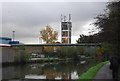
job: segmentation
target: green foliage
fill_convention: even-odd
[[[102,43],[102,48],[103,48],[105,53],[112,54],[113,54],[115,50],[115,46],[114,48],[113,44],[107,42],[103,42],[105,43]]]
[[[28,55],[25,51],[22,51],[21,53],[16,56],[15,57],[15,63],[25,63],[29,62],[30,57],[29,53]]]
[[[18,55],[14,57],[14,61],[15,63],[19,63],[20,61],[20,57],[19,56],[21,55]]]
[[[87,57],[93,57],[94,58],[96,54],[96,51],[95,50],[99,47],[92,47],[80,46],[82,47],[77,46],[73,47],[75,46],[66,46],[62,47],[59,47],[61,48],[57,50],[56,55],[58,55],[58,58],[74,58],[74,59],[80,55],[83,55]]]
[[[80,35],[80,39],[79,37],[78,40],[75,41],[78,43],[99,43],[100,39],[99,40],[98,34],[88,35],[89,36],[85,35],[81,34],[83,35]]]
[[[80,38],[77,38],[79,39],[75,42],[80,43],[100,43],[102,44],[102,48],[98,49],[100,51],[104,50],[104,53],[113,54],[120,54],[119,51],[120,53],[120,40],[119,42],[120,38],[120,31],[119,33],[120,29],[120,1],[116,2],[112,2],[108,3],[106,7],[108,9],[106,9],[104,14],[102,14],[98,15],[95,19],[96,19],[95,23],[92,24],[94,24],[96,28],[100,30],[98,33],[92,35],[88,35],[88,36],[82,34],[81,36],[80,34]],[[98,55],[98,52],[97,53]]]
[[[81,79],[87,79],[91,81],[92,81],[98,71],[101,67],[107,63],[109,63],[109,61],[105,61],[105,62],[100,63],[93,67],[92,67],[86,72],[81,75],[77,81],[81,81]]]
[[[120,47],[119,45],[120,41],[119,42],[120,38],[120,31],[119,33],[120,29],[120,1],[116,2],[111,2],[107,4],[107,9],[105,14],[98,15],[95,19],[96,19],[96,22],[94,24],[97,28],[101,30],[99,33],[99,35],[98,35],[101,40],[101,43],[103,43],[103,47],[104,47],[106,51],[112,54],[116,54],[115,53],[119,54],[120,50],[119,51]]]
[[[88,36],[82,34],[81,36],[80,34],[80,38],[77,38],[79,39],[75,41],[78,43],[87,43]]]
[[[95,52],[94,58],[98,57],[96,58],[101,59],[106,60],[104,59],[108,60],[111,55],[116,54],[117,54],[116,48],[114,44],[106,42],[104,42],[101,44],[101,48],[97,48]]]
[[[73,58],[77,56],[78,55],[83,55],[84,53],[85,48],[83,47],[75,47],[67,46],[63,46],[65,47],[61,47],[59,51],[60,52],[60,56],[58,57],[63,58]]]
[[[29,55],[24,51],[25,52],[21,52],[20,57],[20,61],[21,63],[25,63],[29,61],[30,57],[30,55]]]
[[[99,57],[103,57],[103,55],[105,51],[105,49],[103,48],[97,48],[96,51],[96,56]]]

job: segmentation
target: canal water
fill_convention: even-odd
[[[86,71],[91,67],[95,65],[96,64],[98,63],[94,60],[83,60],[85,61],[75,62],[58,62],[40,63],[32,64],[20,65],[12,66],[14,65],[8,66],[6,66],[2,67],[2,79],[3,81],[6,80],[16,80],[14,81],[18,80],[16,81],[23,80],[41,80],[39,81],[43,80],[41,81],[48,80],[64,80],[68,81],[69,79],[69,81],[73,80],[77,80],[80,75]]]

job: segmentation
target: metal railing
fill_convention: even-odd
[[[89,43],[91,44],[15,44],[10,46],[97,46],[101,47],[101,44],[100,43],[96,44],[95,44]]]

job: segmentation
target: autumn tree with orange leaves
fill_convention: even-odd
[[[53,28],[48,25],[45,27],[46,28],[40,31],[41,37],[46,44],[53,44],[57,39],[58,41],[58,32],[54,31]]]
[[[46,44],[54,44],[57,39],[58,41],[58,32],[54,31],[52,27],[48,25],[45,27],[46,28],[40,31],[41,37]],[[44,46],[44,50],[48,52],[53,52],[54,51],[54,47],[53,46],[49,46],[48,48],[48,46]]]

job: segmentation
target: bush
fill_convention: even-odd
[[[16,56],[15,57],[15,63],[22,63],[23,64],[29,62],[30,57],[31,56],[24,51],[21,52],[21,53]]]
[[[30,55],[29,55],[25,52],[21,52],[20,57],[20,63],[25,63],[29,61],[30,57]]]

